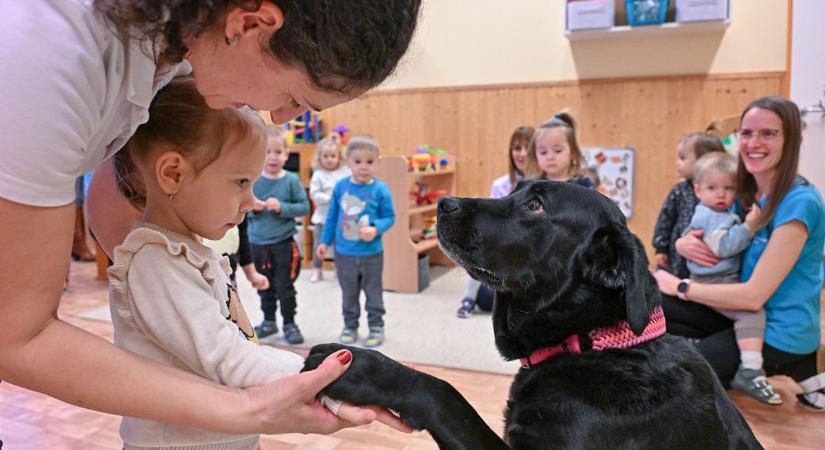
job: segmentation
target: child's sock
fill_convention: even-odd
[[[763,358],[761,352],[753,351],[742,351],[740,356],[741,360],[741,367],[754,370],[762,369],[763,365]]]

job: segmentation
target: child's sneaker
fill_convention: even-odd
[[[462,318],[467,318],[471,316],[475,308],[475,301],[469,297],[463,299],[460,307],[457,312],[457,317]]]
[[[314,269],[310,277],[309,282],[314,283],[321,281],[323,279],[323,275],[321,269]]]
[[[384,332],[383,328],[379,327],[370,327],[368,336],[364,342],[364,346],[368,348],[376,347],[382,345],[384,341]]]
[[[258,338],[263,338],[272,335],[277,334],[279,330],[275,321],[263,320],[260,324],[254,327],[255,333]]]
[[[357,330],[355,329],[345,327],[342,331],[339,337],[339,342],[343,344],[354,344],[357,339]]]
[[[299,329],[296,324],[292,323],[284,325],[284,340],[289,344],[294,345],[301,344],[305,341]]]
[[[732,387],[747,394],[760,402],[772,405],[777,405],[782,404],[781,396],[775,391],[768,381],[764,369],[750,369],[740,366],[731,382]]]

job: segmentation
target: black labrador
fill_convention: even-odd
[[[437,236],[444,251],[475,278],[496,291],[493,319],[496,346],[506,360],[521,359],[523,367],[514,378],[505,414],[504,439],[499,438],[482,420],[467,401],[448,383],[395,362],[377,352],[349,347],[355,355],[349,371],[325,389],[326,395],[360,405],[375,404],[394,410],[413,428],[428,430],[442,449],[757,449],[762,447],[704,359],[685,340],[665,334],[660,296],[640,240],[628,230],[621,210],[605,196],[569,183],[546,181],[522,182],[510,196],[502,199],[462,199],[444,196],[438,203]],[[317,367],[323,358],[343,346],[328,344],[313,347],[305,369]]]

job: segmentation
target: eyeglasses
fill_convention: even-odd
[[[769,142],[774,140],[780,135],[781,131],[776,129],[762,129],[756,130],[744,129],[739,132],[739,139],[745,141],[753,139],[754,137],[758,137],[761,142]]]

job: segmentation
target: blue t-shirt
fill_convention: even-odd
[[[820,320],[820,294],[823,284],[823,249],[825,245],[825,207],[822,199],[815,187],[798,178],[778,206],[775,214],[770,223],[756,233],[742,259],[742,271],[740,281],[744,282],[749,280],[757,263],[765,249],[773,230],[782,225],[795,220],[805,225],[808,232],[808,236],[800,255],[789,273],[765,304],[766,321],[765,342],[780,350],[795,354],[810,354],[818,348],[821,339]],[[764,207],[766,198],[758,202],[760,207]]]
[[[322,234],[321,242],[329,246],[335,240],[335,253],[351,256],[366,256],[373,255],[383,252],[383,247],[381,237],[395,223],[395,214],[392,199],[392,195],[387,185],[378,179],[373,179],[372,183],[362,184],[353,182],[350,176],[338,181],[334,188]],[[360,240],[359,233],[360,226],[374,226],[377,230],[377,236],[370,242]]]

